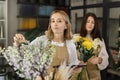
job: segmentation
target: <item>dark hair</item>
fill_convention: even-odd
[[[102,35],[101,34],[100,27],[98,25],[98,21],[96,15],[93,13],[87,13],[84,17],[82,23],[80,31],[80,35],[83,37],[86,37],[87,33],[86,26],[87,20],[89,16],[93,17],[95,22],[94,28],[91,33],[90,36],[91,34],[92,39],[99,38],[102,40]]]

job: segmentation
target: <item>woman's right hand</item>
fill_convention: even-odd
[[[93,64],[98,64],[102,63],[102,58],[94,56],[92,57],[88,60],[88,61],[92,63]]]
[[[21,34],[15,34],[14,39],[13,37],[14,41],[14,45],[17,45],[17,47],[20,43],[25,42],[26,42],[26,41],[25,37]]]

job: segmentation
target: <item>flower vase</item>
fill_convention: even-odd
[[[89,77],[88,72],[86,67],[83,67],[81,72],[79,74],[77,80],[89,80]]]

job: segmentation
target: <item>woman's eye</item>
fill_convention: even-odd
[[[87,22],[88,23],[90,23],[89,19]]]
[[[63,21],[61,20],[52,20],[49,22],[54,23],[56,22],[60,23]]]
[[[51,21],[53,23],[56,21]]]
[[[91,23],[94,24],[93,20]]]
[[[58,20],[58,22],[63,22],[60,20]]]

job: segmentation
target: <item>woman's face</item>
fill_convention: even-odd
[[[94,28],[95,22],[93,17],[89,16],[87,20],[86,27],[87,32],[90,33],[91,33]]]
[[[64,30],[67,29],[66,23],[62,15],[58,13],[56,13],[52,15],[51,18],[51,23],[50,21],[51,25],[50,23],[51,27],[51,28],[54,34],[64,34]]]

